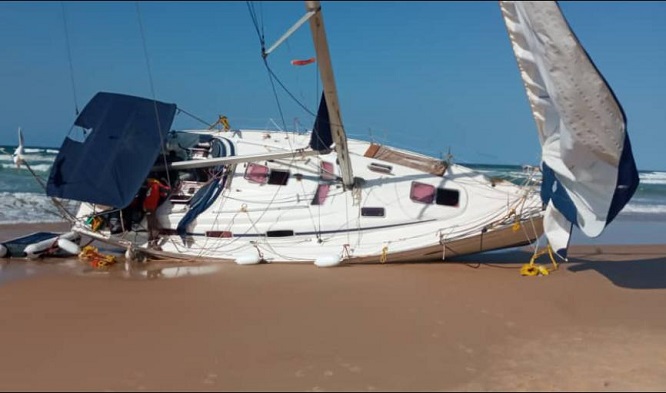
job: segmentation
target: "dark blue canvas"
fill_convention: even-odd
[[[48,196],[68,199],[123,208],[130,204],[148,175],[162,148],[161,144],[170,129],[176,110],[176,105],[133,96],[104,92],[100,92],[93,97],[76,120],[75,125],[89,130],[86,139],[81,142],[66,138],[52,167],[47,186]]]
[[[310,142],[310,146],[313,150],[320,151],[329,150],[333,142],[330,124],[329,113],[328,111],[324,93],[322,92],[320,103],[316,119],[314,124]]]

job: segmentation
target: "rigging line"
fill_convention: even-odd
[[[319,90],[320,75],[319,64],[319,59],[317,59],[317,67],[315,67],[315,88],[314,103],[314,107],[317,108],[319,103],[318,102],[322,94]],[[315,36],[314,42],[318,42],[319,38],[319,29],[315,29],[315,33],[316,37]],[[315,117],[315,122],[316,120],[316,115]],[[330,121],[329,119],[329,123],[330,125]],[[321,9],[320,7],[319,12]]]
[[[314,102],[315,108],[318,104],[318,100],[320,99],[321,95],[319,83],[320,83],[320,76],[319,67],[316,67],[315,72],[315,91]]]
[[[305,111],[316,119],[318,117],[314,113],[307,108],[294,96],[273,72],[264,57],[264,61],[268,71],[273,78],[274,78],[287,94],[291,97],[294,102],[298,105]],[[273,85],[273,80],[271,77],[271,82]],[[329,125],[334,124],[329,121]],[[320,141],[322,139],[318,137]],[[277,101],[277,95],[275,92],[276,96]],[[278,105],[279,107],[279,100]],[[283,122],[284,124],[284,117]],[[285,128],[286,130],[286,123]]]
[[[72,223],[76,222],[75,216],[67,210],[61,202],[54,197],[51,197],[50,199],[59,211],[61,217]],[[28,163],[28,162],[24,161],[23,163],[32,175],[44,190],[46,192],[47,188],[42,179],[36,174]]]
[[[315,236],[319,239],[321,234],[320,232],[321,228],[321,224],[320,223],[318,227],[314,220],[314,218],[312,214],[311,208],[312,204],[310,204],[307,209],[310,217],[313,228],[314,233],[315,231]],[[304,199],[305,200],[307,193],[304,186],[303,182],[300,182],[301,190],[303,191]]]
[[[292,99],[299,106],[305,111],[316,119],[317,116],[296,98],[290,91],[280,80],[273,72],[268,65],[267,63],[266,65],[267,67],[272,76],[273,76],[278,83],[283,89]],[[342,127],[342,124],[336,124],[329,121],[329,125],[334,125]]]
[[[259,24],[257,18],[256,13],[254,9],[254,5],[249,1],[246,2],[246,3],[254,26],[261,45],[262,53],[262,57],[265,52],[265,42],[263,32],[263,27],[261,33],[259,29]]]
[[[160,138],[160,151],[165,146],[162,134],[162,128],[160,122],[152,74],[146,42],[143,23],[138,0],[135,2],[141,38],[149,79],[150,88],[154,106],[157,125],[159,138]],[[172,187],[172,183],[170,178],[169,171],[166,171],[166,179],[169,187]],[[163,164],[168,167],[167,158],[165,154],[162,154]]]
[[[259,3],[260,13],[260,19],[261,33],[261,37],[265,42],[265,35],[264,26],[265,26],[263,22],[264,18],[263,9],[263,3],[261,2]]]
[[[297,58],[293,51],[292,50],[290,44],[290,39],[288,38],[283,42],[286,44],[287,50],[289,57],[293,59]],[[301,98],[304,98],[303,91],[303,90],[300,86],[301,84],[299,72],[296,72],[296,84],[299,90],[299,91]],[[315,103],[317,98],[315,94]]]
[[[278,83],[282,88],[294,101],[297,105],[298,105],[305,111],[312,116],[316,118],[316,117],[315,113],[310,110],[296,98],[274,73],[270,67],[266,64],[268,70],[271,75]]]
[[[60,1],[62,10],[63,24],[65,33],[66,43],[71,81],[74,99],[76,116],[80,115],[79,114],[78,101],[76,91],[74,76],[73,63],[72,59],[70,43],[69,34],[68,30],[67,25],[66,15],[64,2]]]
[[[181,108],[177,108],[179,114],[181,112],[189,116],[207,126],[210,126],[210,124],[204,120],[196,116]]]
[[[260,32],[259,24],[254,6],[248,1],[246,3],[261,45],[263,60],[264,58],[264,63],[269,73],[271,80],[271,84],[273,87],[274,94],[277,101],[277,95],[273,79],[276,81],[295,103],[299,106],[306,112],[315,118],[317,118],[313,111],[310,110],[297,98],[290,91],[281,81],[268,65],[265,54],[265,39],[263,33],[263,24]],[[286,124],[282,114],[282,110],[278,100],[278,105],[284,126],[285,131],[286,129]]]
[[[264,59],[264,63],[269,73],[269,79],[271,83],[272,90],[275,98],[283,125],[283,129],[286,130],[287,128],[286,123],[282,109],[274,82],[272,75],[273,75],[272,71],[271,71],[267,61],[265,57]]]
[[[248,1],[246,3],[248,7],[252,21],[258,36],[261,45],[262,55],[262,59],[264,60],[264,64],[269,74],[269,78],[276,101],[283,125],[283,127],[286,131],[286,124],[281,106],[277,95],[277,91],[274,84],[273,77],[274,75],[270,69],[266,58],[265,51],[265,41],[263,33],[263,25],[260,33],[259,24],[254,6]]]

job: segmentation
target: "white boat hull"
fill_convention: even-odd
[[[181,182],[181,188],[155,212],[161,236],[149,245],[146,219],[133,226],[134,230],[111,236],[103,229],[95,234],[86,224],[80,224],[77,229],[90,236],[145,250],[150,253],[170,257],[223,260],[246,264],[264,262],[306,262],[328,267],[343,263],[428,261],[528,244],[536,240],[543,232],[541,203],[535,186],[521,187],[506,181],[498,182],[463,166],[451,164],[442,175],[427,173],[419,162],[404,165],[373,156],[377,146],[368,142],[349,139],[349,149],[356,176],[363,179],[355,190],[345,190],[336,172],[331,176],[320,171],[324,161],[334,168],[335,154],[227,165],[229,177],[219,197],[188,226],[186,237],[175,234],[177,226],[191,207],[183,201],[206,183],[202,182]],[[212,132],[207,134],[226,137],[235,147],[238,157],[293,150],[293,146],[305,146],[310,135],[247,130],[233,134]],[[269,171],[288,173],[288,179],[277,185],[252,181],[247,167],[254,164],[267,167]],[[456,196],[450,201],[430,201],[426,203],[414,196],[414,182],[436,190],[444,189]],[[78,214],[82,222],[100,207],[83,204]],[[410,152],[413,162],[422,159]],[[318,194],[323,184],[327,195]],[[431,159],[422,157],[424,163]]]

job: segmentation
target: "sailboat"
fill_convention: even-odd
[[[83,142],[66,137],[50,172],[46,195],[83,202],[72,218],[72,232],[128,249],[128,255],[255,264],[263,262],[304,262],[323,267],[354,263],[414,262],[444,260],[463,255],[533,244],[544,234],[559,256],[565,258],[573,225],[593,236],[598,235],[632,196],[639,182],[620,105],[574,35],[554,2],[499,2],[525,86],[543,148],[542,175],[535,172],[525,184],[500,181],[448,160],[437,159],[396,147],[346,137],[324,26],[322,8],[318,1],[305,1],[306,14],[262,55],[266,56],[303,24],[309,23],[323,88],[320,104],[312,130],[305,133],[231,128],[225,120],[223,129],[171,130],[171,125],[178,108],[176,104],[109,92],[96,93],[77,118],[74,125],[87,131]]]

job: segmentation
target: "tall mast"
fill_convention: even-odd
[[[329,114],[332,138],[334,142],[344,186],[347,190],[353,188],[354,182],[347,144],[347,140],[342,121],[338,99],[337,92],[325,31],[323,18],[319,1],[305,1],[306,11],[315,13],[309,21],[316,53],[317,62],[320,73]]]

